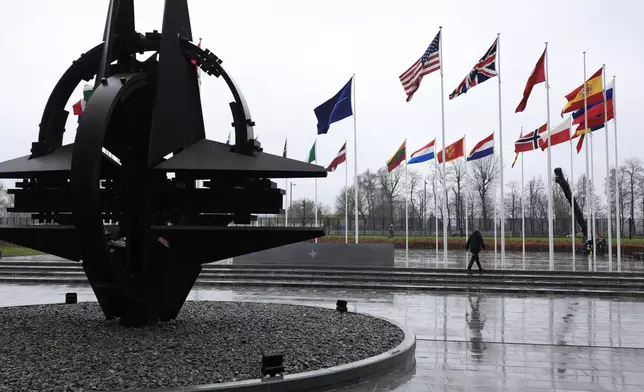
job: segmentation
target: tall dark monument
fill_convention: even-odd
[[[325,168],[264,153],[253,135],[254,122],[240,90],[214,54],[193,45],[187,0],[165,0],[162,32],[140,34],[135,31],[133,0],[110,0],[103,42],[74,61],[55,86],[44,109],[37,143],[33,142],[30,155],[0,163],[0,178],[17,179],[13,212],[30,212],[41,225],[0,227],[0,239],[80,262],[107,319],[119,318],[122,325],[139,326],[175,318],[205,263],[323,236],[322,229],[239,226],[251,224],[257,213],[274,214],[281,213],[283,192],[270,178],[326,177]],[[233,145],[206,140],[196,69],[193,61],[206,74],[223,78],[233,97],[230,106],[235,137]],[[79,83],[96,79],[93,93],[80,119],[74,144],[62,145],[68,113],[64,108]],[[124,239],[125,247],[111,246],[108,237]],[[152,55],[142,62],[135,57],[146,52]],[[194,185],[203,179],[203,188]]]

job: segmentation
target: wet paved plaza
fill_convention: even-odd
[[[493,296],[389,292],[384,291],[326,290],[265,288],[225,289],[198,288],[191,291],[190,300],[207,300],[260,301],[334,307],[336,298],[349,300],[349,310],[376,315],[399,321],[412,330],[417,335],[416,366],[409,374],[397,374],[342,391],[483,391],[644,391],[644,302],[584,298]],[[61,302],[66,292],[78,292],[80,301],[94,301],[94,297],[89,286],[36,286],[0,285],[0,306]]]

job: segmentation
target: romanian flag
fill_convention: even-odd
[[[589,105],[598,101],[603,100],[602,83],[602,69],[600,69],[585,82],[586,90],[586,104]],[[561,116],[565,113],[584,108],[584,86],[580,86],[565,96],[568,101],[564,108],[562,109]]]
[[[389,172],[393,171],[395,168],[399,166],[402,162],[406,160],[406,141],[404,141],[396,152],[386,163]]]
[[[465,153],[464,142],[465,136],[459,140],[445,148],[445,162],[449,162],[456,159],[461,157],[465,157]],[[442,151],[438,153],[438,162],[442,164],[443,153]]]

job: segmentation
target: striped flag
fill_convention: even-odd
[[[338,166],[346,161],[346,141],[336,156],[332,161],[327,168],[327,172],[331,172],[335,171]]]
[[[439,31],[421,58],[415,62],[412,66],[399,77],[402,84],[407,95],[406,101],[409,102],[414,94],[418,89],[423,76],[438,70],[441,68],[440,49],[440,43],[441,39]]]

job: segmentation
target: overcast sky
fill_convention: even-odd
[[[482,138],[499,129],[497,78],[490,79],[450,102],[447,97],[501,33],[500,50],[502,83],[503,143],[506,182],[520,179],[519,167],[510,170],[514,142],[523,126],[530,131],[546,121],[546,95],[544,83],[536,86],[523,114],[514,114],[527,79],[544,48],[544,42],[549,41],[550,108],[552,127],[559,123],[565,95],[583,82],[583,51],[587,51],[587,75],[591,75],[606,62],[608,76],[617,75],[616,93],[619,127],[618,143],[620,158],[642,155],[642,127],[636,118],[641,108],[644,28],[639,17],[644,7],[637,1],[520,1],[510,0],[479,2],[456,0],[446,2],[424,1],[246,1],[189,0],[194,39],[203,38],[203,46],[214,52],[242,88],[256,125],[255,130],[265,151],[280,155],[287,136],[289,157],[304,160],[316,136],[315,107],[335,94],[355,73],[357,91],[358,171],[381,168],[406,137],[410,153],[436,137],[440,144],[440,77],[437,72],[425,77],[418,92],[408,104],[398,76],[422,55],[442,24],[445,95],[445,122],[448,144],[465,135],[469,149]],[[73,60],[101,41],[108,0],[26,0],[6,2],[0,15],[0,53],[4,53],[0,73],[4,78],[0,94],[0,161],[30,153],[31,142],[36,141],[42,111],[52,88]],[[205,76],[201,87],[207,138],[224,142],[232,128],[228,102],[232,99],[223,80]],[[349,118],[332,125],[328,134],[318,137],[318,160],[325,167],[348,138],[349,176],[353,176],[353,120]],[[161,28],[163,0],[135,0],[136,28],[141,33]],[[344,183],[344,167],[320,181],[319,200],[329,206]],[[606,171],[605,129],[595,133],[595,176],[602,184]],[[546,154],[537,151],[526,154],[526,178],[539,175],[546,179]],[[569,145],[553,147],[553,167],[570,168]],[[313,197],[313,180],[295,180],[294,198]],[[70,114],[64,142],[73,142],[77,119]],[[614,139],[612,122],[609,126],[610,161],[614,165]],[[585,166],[585,154],[575,158],[576,177]],[[82,84],[69,101],[68,108],[81,97]],[[410,166],[426,174],[429,169],[421,164]]]

